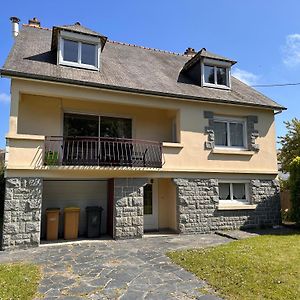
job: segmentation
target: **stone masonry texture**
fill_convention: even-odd
[[[261,228],[280,224],[280,213],[279,186],[275,180],[251,180],[249,186],[250,198],[251,204],[257,204],[256,210],[218,210],[219,196],[218,179],[194,179],[176,178],[174,181],[177,187],[177,217],[178,231],[181,233],[206,233],[218,230],[232,230],[242,228]]]
[[[6,183],[3,225],[2,248],[4,250],[11,250],[17,248],[25,248],[33,246],[38,246],[40,241],[41,206],[42,200],[42,192],[43,182],[41,178],[25,178],[16,177],[12,178],[7,178]]]
[[[148,183],[148,179],[142,178],[119,178],[115,179],[114,188],[114,237],[116,239],[139,238],[143,236],[143,186]]]

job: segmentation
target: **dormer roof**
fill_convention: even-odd
[[[203,58],[208,58],[216,61],[228,62],[231,66],[235,64],[237,62],[233,60],[213,53],[208,51],[204,48],[201,49],[201,50],[194,55],[191,59],[187,61],[183,67],[182,71],[188,70],[192,66]]]
[[[74,23],[76,24],[68,25],[54,26],[52,30],[52,36],[51,49],[53,50],[57,48],[57,44],[58,38],[57,40],[58,35],[61,30],[66,31],[72,32],[76,33],[90,36],[97,37],[100,39],[101,43],[101,50],[102,50],[107,40],[107,37],[102,34],[92,30],[84,26],[83,26],[78,22]]]

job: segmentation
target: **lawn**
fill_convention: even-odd
[[[30,264],[0,264],[0,300],[13,299],[19,299],[26,300],[32,299],[36,293],[38,284],[40,277],[40,270],[37,266]]]
[[[206,281],[212,288],[216,290],[217,294],[226,299],[252,300],[255,299],[289,300],[300,299],[300,234],[293,235],[266,235],[233,242],[212,248],[169,252],[168,255],[174,262],[196,275],[201,279]]]

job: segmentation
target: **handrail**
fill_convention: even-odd
[[[45,165],[76,165],[113,166],[142,167],[161,168],[162,166],[162,143],[154,141],[143,140],[122,138],[100,137],[73,137],[49,136],[45,138]]]

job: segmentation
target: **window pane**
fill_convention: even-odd
[[[144,215],[151,215],[152,213],[152,207],[153,209],[152,200],[152,186],[151,184],[147,184],[143,189],[144,195]]]
[[[204,65],[204,80],[206,83],[210,83],[214,84],[215,83],[214,78],[214,67],[206,65]]]
[[[78,42],[73,41],[64,39],[64,44],[63,59],[66,61],[74,62],[78,62]]]
[[[219,199],[222,200],[230,200],[230,184],[228,183],[220,183],[219,186]]]
[[[100,136],[103,137],[125,138],[131,139],[132,137],[132,124],[131,119],[124,118],[106,117],[101,117],[100,122]]]
[[[236,146],[243,147],[244,145],[243,128],[243,123],[230,123],[230,141],[231,145],[229,146]]]
[[[227,85],[226,78],[226,69],[224,68],[219,68],[218,66],[217,71],[217,84],[222,85]]]
[[[90,44],[82,43],[81,54],[81,63],[91,65],[97,66],[96,61],[96,45],[92,44]]]
[[[64,136],[67,137],[98,137],[99,119],[97,116],[82,115],[72,114],[65,114],[64,117]]]
[[[245,184],[243,183],[233,183],[233,199],[236,200],[244,200],[246,199],[246,195]]]
[[[227,135],[227,123],[225,122],[220,122],[216,121],[215,120],[214,125],[215,144],[215,145],[222,146],[228,146]]]

